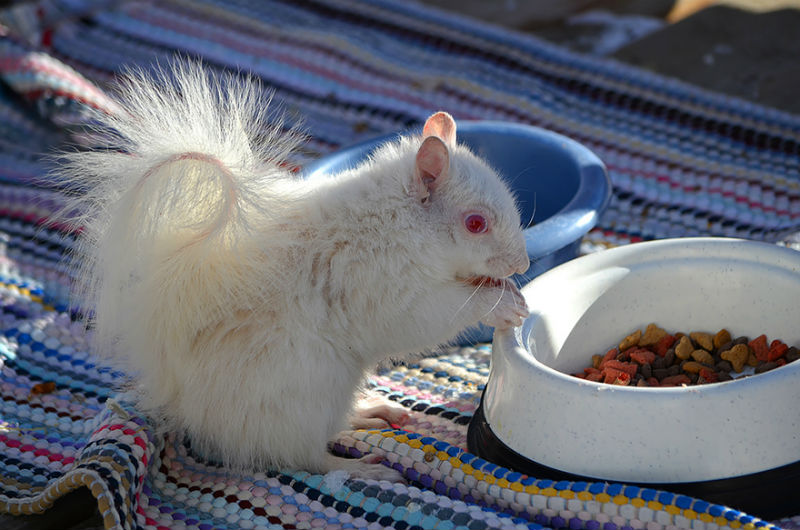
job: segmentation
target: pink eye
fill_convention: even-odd
[[[469,232],[477,234],[486,232],[488,228],[488,223],[485,217],[479,214],[469,214],[465,219],[465,227]]]

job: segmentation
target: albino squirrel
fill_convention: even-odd
[[[486,163],[456,142],[456,124],[442,111],[427,119],[422,133],[387,143],[356,169],[312,179],[298,178],[282,166],[287,156],[300,142],[298,135],[264,123],[266,105],[255,82],[210,73],[195,63],[175,63],[169,71],[127,74],[120,87],[121,113],[99,117],[106,149],[68,154],[60,176],[86,192],[73,198],[66,211],[83,213],[70,219],[82,232],[76,246],[78,286],[85,307],[93,309],[94,347],[123,361],[135,377],[139,406],[167,427],[189,433],[195,448],[234,467],[281,466],[324,473],[338,468],[363,478],[397,479],[400,475],[373,456],[349,460],[328,454],[327,443],[350,422],[351,427],[382,428],[407,419],[403,409],[380,406],[353,414],[354,395],[367,370],[385,359],[442,345],[478,321],[500,328],[519,325],[528,313],[523,297],[508,276],[526,271],[529,264],[515,200],[506,185]]]

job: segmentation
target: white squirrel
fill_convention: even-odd
[[[356,169],[312,179],[298,178],[281,165],[300,141],[299,135],[265,124],[266,106],[257,83],[230,75],[214,75],[196,63],[177,62],[168,70],[129,73],[119,87],[121,113],[99,117],[107,148],[68,154],[59,174],[84,193],[75,196],[65,210],[83,212],[70,220],[83,231],[76,245],[77,283],[84,307],[93,308],[94,348],[124,362],[136,378],[139,406],[169,428],[186,432],[199,451],[241,468],[288,467],[324,473],[338,468],[363,478],[397,479],[400,475],[373,456],[350,460],[327,453],[327,443],[351,421],[352,428],[383,428],[406,420],[404,408],[380,406],[352,414],[355,393],[366,371],[384,359],[443,345],[478,320],[495,327],[517,326],[528,313],[524,299],[509,277],[529,266],[516,202],[506,185],[486,163],[456,142],[456,125],[451,116],[441,111],[427,119],[422,133],[387,143]]]

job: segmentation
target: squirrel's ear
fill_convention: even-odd
[[[456,123],[450,114],[441,111],[432,115],[427,119],[423,128],[423,137],[435,136],[441,139],[448,145],[452,147],[456,146]]]
[[[424,139],[416,155],[414,174],[412,178],[412,186],[411,193],[422,203],[426,203],[429,199],[430,193],[436,189],[448,176],[449,168],[449,155],[448,148],[438,136],[430,136]]]

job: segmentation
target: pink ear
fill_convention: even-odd
[[[449,155],[447,147],[438,136],[430,136],[424,139],[416,155],[415,170],[413,180],[413,192],[417,199],[423,203],[427,202],[431,192],[435,190],[448,176],[449,164]]]
[[[438,137],[450,146],[455,146],[456,138],[456,123],[450,114],[441,111],[434,114],[427,119],[423,128],[423,137],[435,136]]]

